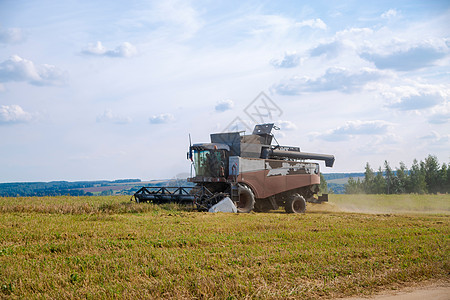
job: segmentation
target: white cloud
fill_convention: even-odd
[[[391,108],[402,111],[414,111],[420,114],[444,114],[450,111],[450,107],[447,100],[450,99],[450,86],[447,84],[424,84],[424,83],[406,78],[396,78],[397,83],[393,82],[391,85],[381,86],[378,89],[383,91],[379,93],[389,102],[386,105],[387,108]]]
[[[447,144],[450,140],[450,135],[448,134],[442,135],[435,131],[431,131],[430,134],[420,137],[420,139],[428,141],[432,143],[437,146]]]
[[[67,77],[67,73],[65,72],[53,65],[44,64],[42,65],[38,65],[36,68],[40,77],[39,81],[35,82],[36,85],[60,85],[66,82]]]
[[[271,36],[282,37],[286,36],[286,34],[290,32],[290,30],[294,28],[295,23],[292,19],[288,18],[278,15],[260,14],[251,15],[240,20],[238,20],[242,23],[238,25],[244,28],[248,28],[247,31],[251,34],[257,36],[262,35],[266,38]]]
[[[137,50],[136,47],[131,44],[127,42],[124,42],[113,50],[108,51],[107,50],[106,55],[116,57],[131,57],[137,54]]]
[[[203,23],[200,19],[198,12],[194,9],[189,1],[171,0],[166,1],[157,1],[157,5],[154,9],[152,16],[154,17],[156,22],[164,22],[167,24],[172,24],[177,26],[183,28],[187,37],[189,37],[198,31],[202,27]]]
[[[394,9],[389,9],[388,11],[384,12],[381,16],[381,18],[389,19],[394,17],[397,16],[398,12]]]
[[[311,48],[307,51],[310,57],[316,57],[324,55],[326,58],[330,59],[340,56],[338,55],[346,54],[352,56],[357,54],[358,49],[363,47],[367,47],[366,43],[373,38],[374,32],[371,28],[351,28],[336,32],[334,36],[327,40],[321,42],[317,45]]]
[[[41,79],[36,67],[33,62],[22,58],[17,55],[14,55],[7,60],[1,63],[0,64],[0,82],[15,81],[24,81],[37,82]]]
[[[18,105],[11,105],[9,106],[5,105],[1,105],[0,108],[0,125],[12,124],[19,123],[24,123],[28,122],[32,120],[32,116],[30,113],[26,112]]]
[[[335,37],[333,37],[337,40],[359,40],[363,42],[367,39],[374,34],[374,32],[371,28],[363,27],[351,27],[353,28],[346,29],[336,32]]]
[[[98,42],[94,44],[89,44],[82,52],[83,54],[90,55],[100,56],[119,57],[124,57],[126,58],[134,56],[138,53],[136,47],[131,44],[127,42],[125,42],[118,46],[114,49],[109,50],[105,47],[103,45],[100,41],[96,41]]]
[[[112,110],[108,109],[104,111],[103,114],[98,116],[97,118],[97,122],[101,122],[119,124],[126,124],[131,123],[132,119],[129,117],[116,115],[112,113]]]
[[[250,15],[236,21],[240,27],[239,30],[243,28],[247,28],[247,32],[255,36],[262,36],[266,39],[270,39],[274,40],[283,41],[292,34],[296,34],[304,28],[318,29],[325,30],[327,27],[325,23],[320,19],[313,19],[296,22],[295,19],[289,18],[282,15],[274,14],[256,14]],[[241,32],[237,34],[243,33]]]
[[[277,68],[292,68],[297,66],[301,64],[301,57],[295,52],[292,53],[286,52],[283,58],[281,59],[273,59],[271,62],[272,65]]]
[[[231,100],[221,100],[216,104],[215,109],[218,112],[223,112],[229,110],[231,110],[234,106],[234,102]]]
[[[401,149],[398,149],[398,145],[402,142],[402,138],[392,133],[388,132],[386,134],[370,136],[368,141],[366,141],[363,143],[358,142],[356,150],[360,155],[371,155],[378,154],[383,155],[383,161],[389,153],[397,152],[401,152]]]
[[[0,28],[0,43],[9,44],[13,44],[21,42],[24,38],[24,34],[20,28],[12,28],[4,29]]]
[[[319,18],[315,19],[312,19],[306,20],[299,22],[295,23],[295,26],[300,27],[310,27],[312,28],[325,30],[327,29],[327,25]]]
[[[432,124],[445,124],[449,122],[450,120],[450,112],[447,112],[443,113],[438,113],[434,114],[429,117],[428,122]]]
[[[81,51],[85,54],[98,55],[104,55],[107,51],[107,50],[102,44],[100,41],[98,41],[94,44],[88,44],[88,45],[85,50]]]
[[[410,36],[410,33],[403,33],[404,36],[396,36],[393,31],[385,27],[376,30],[364,28],[352,28],[339,31],[332,37],[319,43],[305,52],[305,56],[314,57],[323,56],[330,60],[339,56],[341,65],[357,64],[364,65],[364,61],[372,63],[379,69],[389,69],[397,71],[403,71],[418,70],[437,65],[445,65],[445,59],[449,57],[450,49],[448,39],[435,36],[431,36],[425,40],[423,39],[419,40]],[[355,59],[357,55],[361,60]]]
[[[334,42],[324,43],[319,45],[315,47],[310,50],[310,56],[317,56],[324,55],[324,54],[329,58],[333,58],[337,56],[343,50],[343,46],[342,42],[338,41],[332,41]]]
[[[329,68],[324,75],[317,78],[299,77],[295,76],[278,84],[273,87],[278,94],[285,95],[298,95],[304,92],[316,92],[336,90],[347,93],[351,93],[360,90],[369,82],[377,80],[387,75],[377,70],[365,68],[355,71],[351,71],[344,68]]]
[[[36,65],[31,61],[22,58],[17,55],[13,55],[7,60],[1,63],[0,64],[0,82],[4,82],[15,81],[19,82],[24,81],[36,85],[62,85],[66,80],[67,74],[55,66],[46,64],[40,65]]]
[[[423,93],[419,93],[410,95],[400,98],[399,100],[388,105],[388,107],[396,109],[405,111],[412,110],[418,110],[430,108],[437,105],[441,103],[445,100],[443,96],[439,93],[421,92]]]
[[[174,120],[174,116],[172,114],[168,113],[165,114],[155,115],[149,118],[149,122],[152,124],[163,124],[172,122]]]
[[[168,38],[172,41],[182,41],[193,37],[202,27],[204,23],[200,17],[199,13],[193,6],[191,1],[175,0],[166,0],[164,1],[155,1],[149,2],[150,8],[146,5],[140,9],[129,12],[126,17],[119,21],[120,25],[125,28],[130,27],[132,31],[141,30],[144,28],[152,29],[154,33],[160,34]]]
[[[349,121],[344,125],[328,131],[324,133],[310,133],[311,138],[315,139],[316,138],[332,142],[349,140],[355,136],[362,135],[385,135],[393,124],[382,120],[364,121],[357,120],[355,121]]]
[[[433,113],[429,116],[428,121],[429,123],[434,124],[445,124],[449,122],[450,120],[450,103],[447,101],[444,105],[435,107]]]
[[[279,120],[275,122],[275,125],[279,127],[281,131],[289,131],[296,130],[297,128],[296,124],[290,121],[286,120]]]
[[[430,43],[426,44],[410,46],[406,49],[401,49],[386,53],[366,52],[361,52],[360,57],[366,60],[373,62],[378,69],[391,69],[399,71],[410,71],[432,66],[437,60],[441,59],[447,55],[449,51],[447,46],[444,47]]]

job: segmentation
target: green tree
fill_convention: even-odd
[[[400,162],[400,167],[396,169],[396,176],[398,180],[398,193],[402,193],[409,192],[407,190],[409,186],[409,180],[408,175],[409,177],[409,172],[406,166],[403,162]]]
[[[421,165],[425,173],[425,180],[427,188],[427,192],[435,194],[439,191],[439,164],[436,156],[430,155],[426,158],[424,163],[421,162]]]
[[[414,159],[413,164],[410,171],[409,178],[409,189],[408,187],[409,192],[414,193],[422,194],[427,192],[426,187],[425,175],[423,170],[416,159]],[[421,164],[422,166],[422,161]]]
[[[363,188],[365,193],[369,194],[373,193],[374,187],[374,185],[375,175],[368,162],[366,164],[363,183]]]
[[[447,171],[446,182],[445,186],[446,190],[446,192],[450,193],[450,166],[447,166]]]
[[[347,184],[344,185],[346,195],[347,194],[359,194],[363,193],[363,186],[359,178],[358,178],[357,182],[353,177],[349,177]]]
[[[333,190],[329,188],[325,179],[322,173],[320,173],[320,182],[319,189],[322,194],[329,194],[333,193]]]
[[[394,185],[393,187],[394,181],[394,175],[392,170],[387,160],[385,160],[384,164],[385,168],[385,172],[386,190],[386,194],[392,194],[394,189]]]
[[[449,177],[449,169],[446,163],[443,163],[443,164],[438,173],[438,176],[439,192],[444,193],[449,193],[450,191],[450,187],[449,180],[448,175]]]
[[[376,176],[375,175],[374,184],[374,188],[373,193],[376,194],[384,194],[386,190],[386,181],[384,177],[383,176],[383,172],[380,166],[379,169]]]
[[[104,196],[113,195],[114,193],[112,189],[108,190],[105,190],[100,193],[101,196]]]

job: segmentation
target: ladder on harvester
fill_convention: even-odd
[[[238,175],[238,171],[237,164],[234,164],[231,172],[232,174],[231,179],[232,177],[231,190],[231,196],[230,194],[231,199],[235,204],[239,203],[240,198],[239,193],[239,187],[237,179]]]
[[[231,188],[231,200],[235,203],[239,203],[239,185],[236,183],[232,183]]]

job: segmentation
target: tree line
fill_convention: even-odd
[[[345,186],[345,194],[356,194],[360,193],[371,194],[391,194],[414,193],[420,194],[431,193],[450,193],[450,167],[445,163],[440,165],[436,156],[430,155],[423,161],[418,162],[415,158],[410,169],[401,161],[399,167],[393,170],[387,161],[384,162],[384,170],[380,166],[376,174],[367,162],[366,165],[363,179],[358,178],[356,181],[353,177],[349,178],[348,182]]]
[[[90,188],[98,186],[102,187],[107,186],[113,186],[122,183],[134,183],[138,184],[142,181],[139,179],[119,179],[121,180],[108,181],[104,180],[98,181],[85,181],[71,182],[63,181],[41,182],[27,182],[5,183],[0,183],[0,197],[15,197],[19,196],[23,197],[36,196],[59,196],[63,195],[80,196],[91,196],[94,194],[90,192],[84,192],[84,188]],[[124,188],[128,186],[124,186]]]

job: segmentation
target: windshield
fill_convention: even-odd
[[[225,177],[226,171],[226,157],[225,150],[194,150],[194,161],[195,171],[197,176],[214,177]]]

